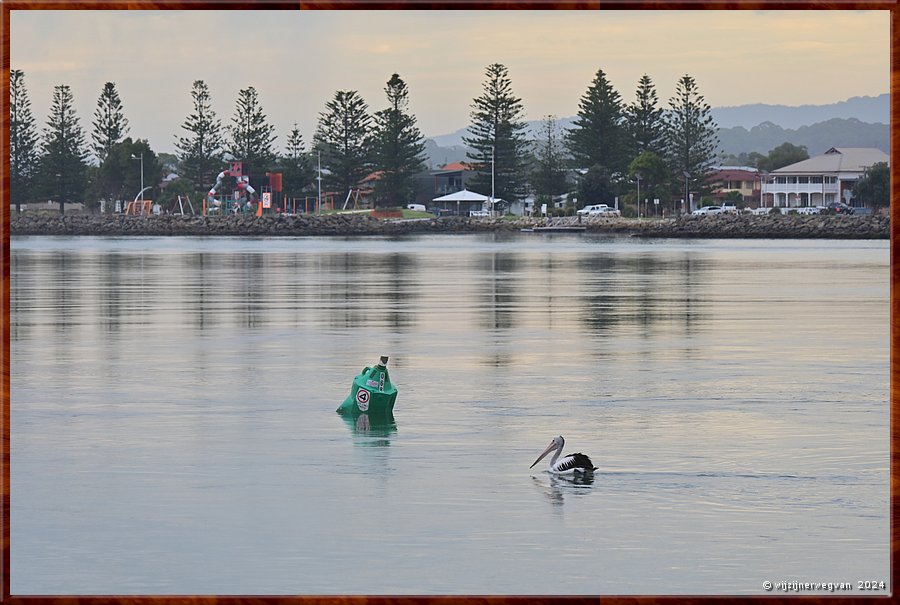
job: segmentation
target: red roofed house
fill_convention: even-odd
[[[430,172],[434,178],[434,197],[438,197],[459,191],[465,188],[476,173],[473,166],[464,162],[456,162],[447,164],[437,170]]]
[[[708,181],[715,184],[712,196],[719,206],[731,192],[738,192],[741,196],[744,203],[759,205],[761,184],[759,172],[754,168],[746,167],[722,166],[712,173]]]

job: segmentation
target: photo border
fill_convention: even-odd
[[[0,601],[32,605],[164,605],[182,603],[197,605],[273,605],[277,604],[330,605],[452,605],[460,604],[517,605],[524,603],[579,605],[598,604],[629,605],[683,603],[708,605],[741,602],[773,604],[782,602],[831,605],[839,603],[888,603],[891,596],[833,595],[686,596],[656,595],[634,596],[603,595],[597,596],[516,596],[482,595],[460,596],[335,596],[307,595],[285,596],[244,595],[239,596],[193,595],[14,596],[10,594],[10,274],[9,133],[10,13],[15,10],[237,10],[364,10],[381,9],[406,10],[538,10],[875,10],[889,10],[891,30],[891,72],[890,77],[891,151],[890,268],[890,576],[892,589],[896,591],[900,583],[895,565],[900,535],[897,522],[898,500],[900,493],[900,442],[898,403],[900,379],[897,344],[900,333],[900,301],[897,295],[900,282],[900,269],[895,262],[895,249],[900,221],[900,184],[894,151],[900,147],[900,136],[894,127],[898,103],[898,27],[900,23],[898,0],[871,0],[863,2],[800,0],[718,2],[699,0],[684,0],[673,2],[621,0],[592,1],[498,0],[487,2],[472,0],[332,0],[328,1],[246,0],[191,0],[171,1],[83,0],[70,2],[58,0],[0,0],[0,18],[2,22],[3,100],[1,149],[3,161],[0,177],[0,272],[0,311],[0,366],[2,385],[2,427],[2,494],[0,524],[2,543],[0,550]]]

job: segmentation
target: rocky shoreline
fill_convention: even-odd
[[[11,217],[10,235],[176,236],[351,236],[454,233],[509,232],[546,226],[563,227],[584,227],[586,232],[617,234],[641,237],[687,238],[863,239],[890,239],[890,224],[888,216],[800,215],[767,215],[733,214],[710,216],[687,216],[673,219],[581,218],[570,217],[549,219],[520,218],[515,220],[454,217],[435,219],[383,220],[364,213],[323,215],[273,216],[262,217],[235,215],[215,217],[164,215],[158,216],[90,215],[78,214],[64,215],[22,213]]]

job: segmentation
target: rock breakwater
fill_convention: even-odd
[[[164,215],[158,216],[89,215],[78,214],[63,215],[23,213],[11,216],[11,235],[177,236],[354,236],[432,233],[467,233],[520,230],[541,226],[584,226],[587,232],[617,234],[645,237],[697,238],[767,238],[886,239],[890,237],[889,218],[885,216],[801,215],[757,215],[743,214],[708,216],[688,216],[672,219],[583,218],[579,220],[573,217],[545,219],[522,218],[513,220],[458,217],[408,220],[381,220],[365,213],[323,215],[267,216],[262,217],[235,215],[215,217]]]

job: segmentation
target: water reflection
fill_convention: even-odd
[[[361,413],[357,416],[349,415],[340,415],[355,436],[367,437],[363,440],[357,440],[355,444],[372,447],[385,447],[390,445],[390,436],[397,431],[397,424],[391,412],[384,414],[373,414]]]
[[[306,248],[273,253],[224,249],[169,255],[143,251],[39,251],[14,255],[11,273],[18,284],[12,293],[14,337],[28,331],[19,318],[46,308],[71,310],[42,317],[42,324],[66,336],[77,321],[100,324],[106,332],[117,333],[130,324],[158,321],[154,314],[198,332],[236,327],[254,329],[277,325],[307,325],[324,319],[333,330],[390,328],[395,334],[407,334],[429,324],[427,314],[438,315],[496,334],[527,328],[570,330],[584,327],[599,333],[637,326],[647,335],[652,329],[677,327],[687,335],[707,311],[709,277],[717,268],[714,260],[700,259],[689,253],[643,253],[632,255],[600,251],[559,254],[518,249],[472,253],[416,254],[407,251],[365,252],[337,249],[320,253]],[[496,359],[490,363],[504,365],[507,359]],[[447,286],[458,290],[448,298]]]
[[[516,282],[521,272],[521,263],[515,254],[509,253],[492,253],[478,257],[476,262],[477,274],[483,276],[483,281],[479,286],[479,307],[487,312],[478,313],[478,323],[479,327],[491,330],[510,329],[515,326],[514,320],[521,303],[521,298],[516,294],[517,286]]]
[[[548,473],[546,473],[547,481],[537,476],[531,476],[532,480],[537,487],[541,489],[553,507],[562,507],[567,496],[574,497],[582,497],[588,494],[594,482],[594,477],[590,475],[586,476],[564,476]]]
[[[713,268],[710,261],[698,260],[685,252],[682,256],[646,254],[632,256],[601,254],[581,258],[577,269],[587,275],[583,297],[583,320],[586,326],[598,332],[605,332],[621,326],[638,325],[645,331],[668,324],[679,326],[689,335],[692,326],[702,313],[702,281]]]
[[[330,278],[320,282],[314,294],[328,310],[330,325],[335,328],[350,328],[387,325],[399,331],[406,331],[416,324],[415,302],[420,295],[418,260],[412,255],[400,253],[381,254],[339,253],[325,256],[319,260],[320,268]]]

